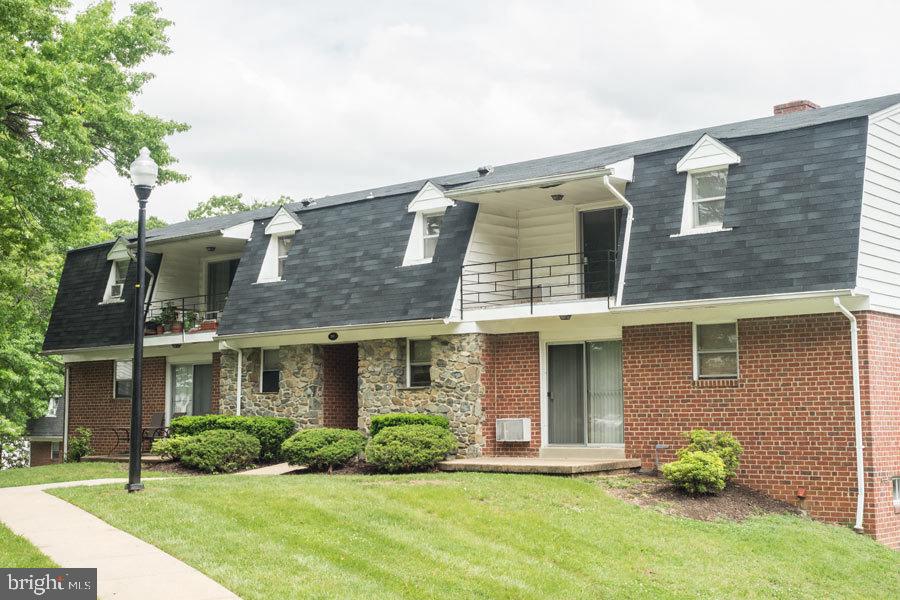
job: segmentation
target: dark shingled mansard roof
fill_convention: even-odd
[[[865,117],[900,103],[900,94],[829,107],[748,121],[501,166],[481,178],[475,170],[321,198],[310,208],[298,203],[288,205],[302,223],[287,261],[284,282],[255,284],[267,242],[262,230],[277,208],[269,208],[175,224],[148,232],[149,243],[211,234],[253,219],[254,231],[238,269],[219,330],[222,335],[448,317],[477,206],[459,201],[447,211],[434,263],[400,268],[414,217],[405,208],[426,181],[459,190],[581,171],[635,157],[634,180],[625,190],[635,209],[624,295],[625,304],[847,288],[854,285],[867,121]],[[107,244],[69,252],[44,348],[50,350],[129,343],[130,300],[120,305],[97,307],[108,277]],[[679,232],[686,174],[676,174],[674,165],[705,132],[726,143],[743,158],[729,169],[725,222],[732,231],[698,236],[670,237]]]

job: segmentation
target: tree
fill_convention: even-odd
[[[112,2],[102,1],[69,19],[69,0],[5,0],[0,3],[0,137],[0,367],[0,416],[17,425],[44,412],[48,397],[62,390],[60,361],[40,355],[41,343],[55,294],[65,248],[104,240],[104,223],[96,217],[93,196],[83,185],[88,171],[102,162],[110,162],[123,177],[141,146],[147,146],[160,166],[160,182],[183,180],[185,176],[170,168],[175,161],[163,139],[188,127],[184,124],[150,115],[134,109],[133,99],[152,76],[138,68],[148,57],[169,53],[165,31],[171,23],[159,16],[159,8],[151,2],[135,3],[126,17],[114,20]]]
[[[119,219],[106,224],[105,230],[110,234],[107,236],[109,239],[116,238],[120,236],[129,237],[135,237],[137,234],[137,220],[133,221],[125,219]],[[158,217],[154,216],[149,216],[146,222],[146,230],[151,230],[167,226],[169,224]]]
[[[193,209],[188,212],[188,220],[194,220],[246,211],[264,207],[277,206],[294,202],[290,196],[282,195],[277,199],[269,201],[263,200],[255,200],[251,202],[244,202],[242,193],[230,195],[219,195],[210,197],[208,201],[202,201]]]

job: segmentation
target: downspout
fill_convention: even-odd
[[[622,306],[622,301],[629,248],[632,223],[634,218],[633,213],[633,205],[610,183],[608,175],[604,175],[603,180],[604,186],[621,202],[625,205],[628,214],[626,218],[625,234],[620,264],[619,279],[617,283],[616,299],[615,306]]]
[[[227,349],[237,352],[237,373],[236,375],[237,383],[235,412],[236,416],[241,416],[242,400],[242,371],[243,355],[242,348],[234,348],[229,345],[227,341],[221,341],[222,345]]]
[[[858,326],[856,317],[842,304],[839,297],[834,297],[834,304],[850,322],[852,374],[854,405],[855,443],[857,486],[857,499],[854,529],[857,533],[863,533],[863,517],[865,490],[863,445],[859,359],[858,340]]]
[[[64,367],[64,423],[62,457],[63,462],[66,460],[68,444],[69,403],[69,398],[70,394],[69,385],[69,366],[67,363]]]

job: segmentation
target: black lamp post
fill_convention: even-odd
[[[129,478],[126,486],[127,492],[135,492],[144,489],[141,479],[142,411],[142,358],[143,352],[145,281],[145,223],[146,205],[151,192],[157,181],[158,169],[157,165],[150,156],[149,149],[145,147],[140,150],[138,158],[130,165],[130,175],[139,203],[137,257],[137,273],[134,302],[134,335],[132,395],[130,435]]]

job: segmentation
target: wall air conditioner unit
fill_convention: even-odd
[[[530,418],[504,418],[500,419],[496,419],[496,440],[499,442],[530,442],[531,438],[531,423]]]
[[[110,291],[110,297],[114,298],[118,298],[122,297],[123,291],[123,284],[112,284]]]

